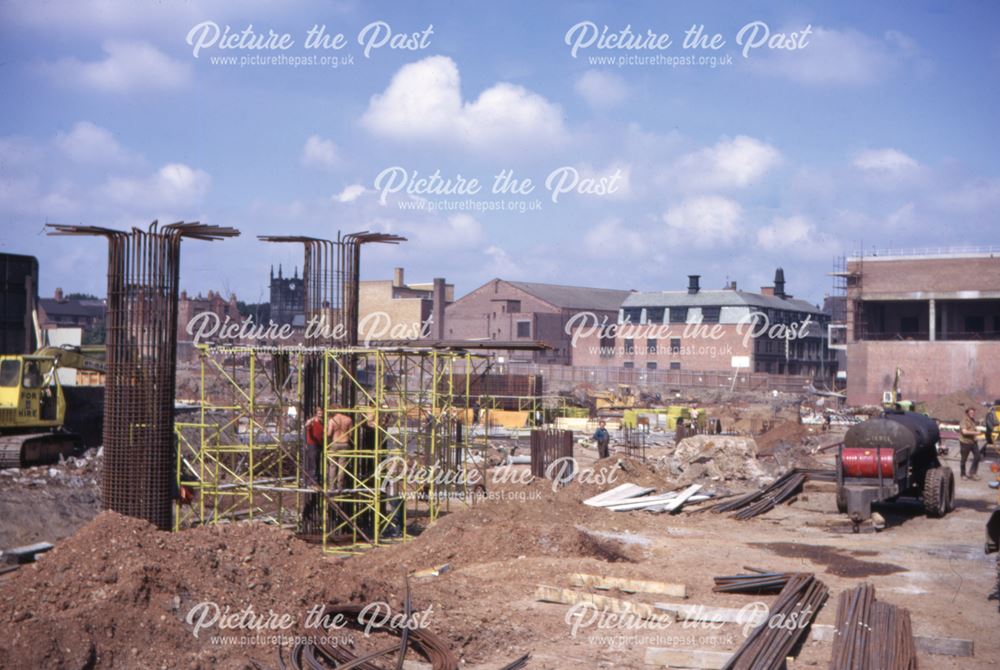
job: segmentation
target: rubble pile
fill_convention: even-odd
[[[677,483],[682,485],[700,481],[744,482],[756,485],[767,476],[757,461],[757,447],[753,438],[715,435],[695,435],[684,439],[678,444],[668,459],[670,473],[675,479]]]
[[[15,547],[42,541],[53,542],[70,535],[100,512],[100,475],[103,464],[103,455],[100,449],[90,449],[80,457],[61,460],[58,464],[21,469],[0,469],[0,534],[0,549]]]

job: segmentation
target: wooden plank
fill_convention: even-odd
[[[643,619],[659,622],[672,622],[676,620],[674,616],[658,612],[650,605],[643,603],[634,603],[619,599],[601,595],[579,592],[567,589],[543,585],[538,585],[534,598],[539,601],[570,605],[581,603],[586,603],[600,610],[621,614],[631,614]]]
[[[720,652],[714,651],[651,647],[646,649],[644,660],[645,664],[664,666],[672,668],[680,668],[704,670],[722,670],[732,657],[733,652]]]
[[[743,608],[738,609],[730,608],[712,607],[699,604],[686,604],[664,603],[656,602],[654,608],[674,613],[678,621],[690,621],[724,623],[735,623],[742,624],[749,623],[756,625],[766,620],[766,612],[762,610]]]
[[[674,597],[686,598],[686,586],[682,584],[653,581],[601,576],[578,573],[570,574],[570,583],[575,587],[586,587],[603,590],[612,589],[617,589],[624,592],[633,593],[640,592],[667,595]]]
[[[604,507],[617,502],[623,502],[628,499],[650,493],[656,490],[652,487],[643,487],[630,483],[625,483],[615,488],[583,501],[587,506]]]
[[[699,484],[693,484],[681,492],[676,498],[672,500],[664,506],[665,511],[672,512],[680,508],[685,502],[703,487]]]
[[[974,644],[973,640],[917,635],[913,635],[916,648],[923,653],[959,657],[974,657]],[[811,636],[814,641],[833,641],[836,636],[836,630],[834,626],[830,625],[812,624],[811,629]]]

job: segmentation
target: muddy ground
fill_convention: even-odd
[[[743,638],[740,627],[730,623],[711,630],[674,625],[664,629],[577,628],[567,618],[568,606],[538,602],[534,596],[538,584],[570,588],[570,572],[685,583],[688,603],[738,608],[756,600],[771,603],[775,597],[712,593],[712,576],[744,572],[744,565],[775,571],[813,571],[832,591],[816,622],[833,624],[837,593],[867,580],[876,586],[878,598],[911,610],[915,634],[974,640],[974,658],[920,655],[922,669],[995,668],[1000,662],[997,601],[987,599],[996,581],[995,558],[983,555],[984,522],[996,496],[984,482],[958,481],[958,508],[944,519],[930,519],[906,505],[883,508],[889,527],[877,533],[869,527],[854,535],[849,522],[835,511],[833,483],[810,482],[794,502],[745,522],[709,512],[660,515],[641,512],[617,513],[583,506],[581,500],[610,486],[574,484],[555,493],[547,482],[490,487],[494,497],[467,510],[453,505],[453,512],[412,540],[345,559],[329,556],[280,529],[243,524],[171,534],[154,531],[141,522],[104,513],[35,564],[0,577],[0,622],[8,632],[0,641],[0,668],[210,668],[279,667],[276,646],[196,637],[187,615],[199,602],[214,601],[235,611],[250,605],[257,612],[289,613],[300,624],[313,604],[383,600],[400,607],[405,574],[448,562],[451,569],[439,576],[411,579],[415,609],[428,611],[427,627],[448,640],[467,668],[495,669],[526,651],[532,654],[528,668],[651,668],[642,662],[646,647],[669,646],[722,651],[735,649]],[[831,643],[808,641],[791,667],[828,668]],[[617,479],[655,483],[660,475],[645,466],[632,466]],[[609,593],[634,602],[678,601],[667,597]],[[596,454],[588,448],[576,449],[582,466],[591,464]],[[38,500],[59,496],[53,487],[35,486]],[[24,537],[50,540],[37,528]],[[20,506],[34,495],[21,493]]]

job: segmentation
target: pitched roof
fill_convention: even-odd
[[[792,298],[783,298],[736,290],[702,290],[692,295],[686,291],[668,291],[630,294],[623,303],[622,307],[673,307],[738,306],[745,306],[798,311],[816,314],[822,314],[821,309],[804,300]]]
[[[92,300],[88,299],[82,300],[74,299],[59,301],[53,298],[41,298],[38,302],[47,315],[54,316],[74,316],[97,317],[104,315],[106,308],[104,302],[100,300]]]
[[[538,283],[509,281],[507,283],[559,308],[589,310],[617,311],[621,306],[623,302],[633,292],[625,290],[594,288]]]

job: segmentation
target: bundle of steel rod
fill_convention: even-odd
[[[835,469],[829,468],[795,468],[795,471],[806,475],[809,481],[826,481],[835,482],[837,479],[837,473]]]
[[[831,670],[916,670],[917,665],[915,644],[908,610],[875,600],[875,588],[870,584],[863,584],[852,590],[843,592],[839,595],[836,622],[836,633],[830,665]]]
[[[723,502],[711,508],[717,513],[737,511],[733,518],[743,520],[748,519],[768,511],[777,505],[787,500],[797,493],[808,478],[807,474],[796,470],[792,470],[777,479],[774,483],[759,490],[729,501]]]
[[[787,656],[805,636],[811,623],[817,612],[827,599],[830,590],[810,573],[795,573],[790,577],[771,608],[767,619],[753,630],[741,646],[726,663],[723,670],[777,670],[785,666]]]
[[[713,592],[746,593],[778,593],[794,575],[802,573],[785,573],[758,571],[751,568],[745,569],[753,570],[753,574],[741,574],[729,576],[720,576],[714,577],[715,586]]]

